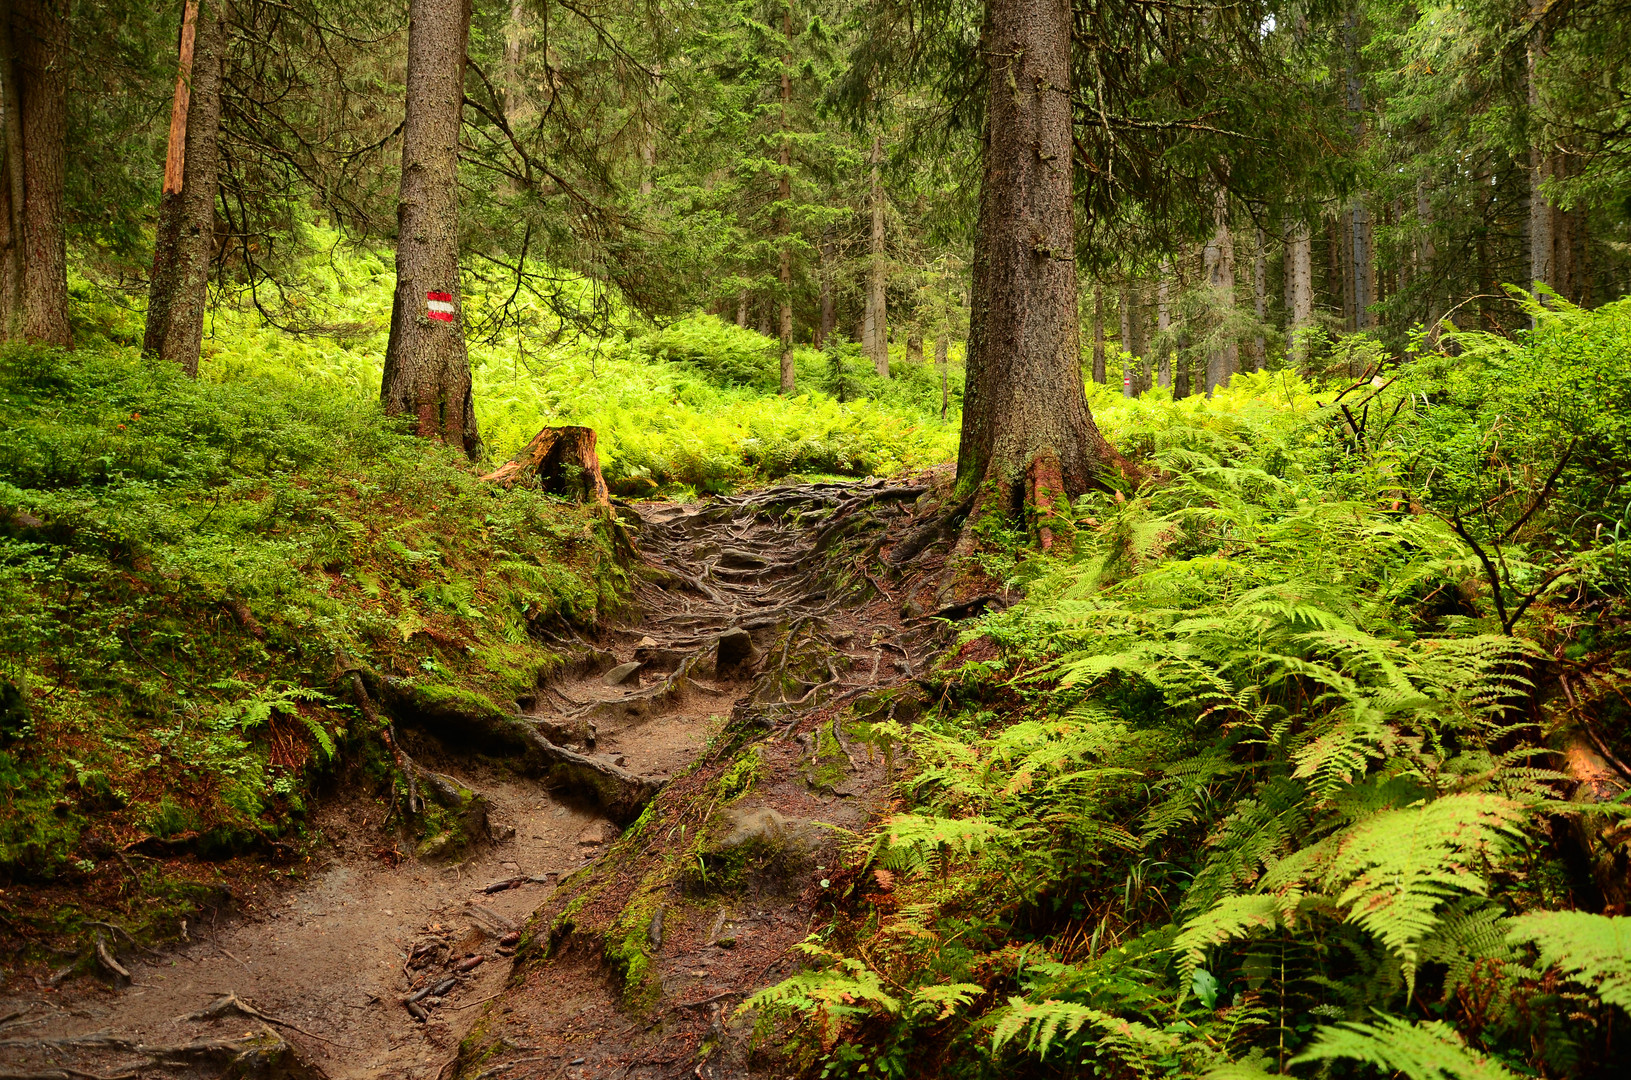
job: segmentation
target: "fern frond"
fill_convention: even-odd
[[[888,869],[920,876],[938,865],[943,850],[960,854],[972,853],[994,843],[1017,839],[1014,833],[982,817],[951,818],[909,814],[897,814],[890,818],[878,842],[879,861]]]
[[[1631,1011],[1631,917],[1598,915],[1577,911],[1548,911],[1525,914],[1511,920],[1508,940],[1517,944],[1533,944],[1538,948],[1540,967],[1557,966],[1574,980],[1588,986],[1605,1002]]]
[[[1287,902],[1278,896],[1257,894],[1226,897],[1206,912],[1189,920],[1183,927],[1173,945],[1173,951],[1179,955],[1180,986],[1187,989],[1195,971],[1200,965],[1207,949],[1224,942],[1245,936],[1256,930],[1273,928],[1284,924],[1288,911]]]
[[[1022,1032],[1029,1032],[1024,1048],[1042,1058],[1059,1041],[1073,1037],[1089,1023],[1099,1030],[1101,1048],[1108,1044],[1126,1062],[1145,1071],[1156,1059],[1173,1053],[1182,1042],[1178,1037],[1077,1003],[1053,999],[1033,1001],[1014,995],[1007,1005],[993,1014],[992,1051],[994,1055]]]
[[[1350,1022],[1319,1028],[1314,1043],[1290,1063],[1294,1065],[1318,1061],[1349,1060],[1370,1064],[1390,1074],[1402,1075],[1407,1080],[1518,1080],[1513,1074],[1495,1061],[1472,1052],[1450,1026],[1440,1021],[1416,1025],[1391,1016],[1380,1016],[1377,1023]]]

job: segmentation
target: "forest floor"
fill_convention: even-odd
[[[9,981],[0,997],[0,1077],[216,1076],[229,1071],[287,1077],[550,1077],[721,1077],[752,1072],[745,1021],[733,1020],[735,1005],[798,968],[793,946],[808,935],[837,865],[841,835],[860,830],[888,801],[893,725],[912,720],[920,694],[914,683],[946,643],[945,623],[919,615],[902,589],[928,580],[937,559],[883,585],[879,553],[909,527],[928,483],[871,482],[775,488],[693,506],[648,503],[625,515],[645,563],[636,595],[641,615],[582,644],[584,660],[539,690],[522,719],[556,738],[577,730],[582,754],[665,785],[639,820],[621,833],[593,799],[549,789],[441,726],[435,734],[403,728],[402,745],[420,764],[485,797],[485,837],[456,864],[405,857],[378,804],[343,783],[314,814],[320,835],[297,882],[188,929],[187,940],[161,950],[136,950],[108,925],[108,972],[123,966],[129,978]]]

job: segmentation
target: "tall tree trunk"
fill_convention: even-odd
[[[1417,241],[1415,253],[1414,278],[1423,297],[1426,313],[1427,345],[1436,346],[1439,334],[1440,310],[1435,265],[1437,252],[1433,234],[1434,218],[1428,180],[1424,177],[1418,183],[1416,195]]]
[[[1258,227],[1256,231],[1256,247],[1253,273],[1254,311],[1258,326],[1253,345],[1253,371],[1262,372],[1266,365],[1266,342],[1263,328],[1266,324],[1267,284],[1268,261],[1267,254],[1267,238],[1264,228]]]
[[[779,212],[778,230],[782,238],[779,254],[781,360],[780,365],[780,392],[784,395],[794,394],[796,380],[792,350],[793,333],[790,220],[788,206],[791,199],[790,172],[790,143],[788,123],[788,108],[791,96],[791,73],[793,33],[790,1],[783,14],[784,51],[782,55],[780,128],[782,134],[778,159],[780,170],[778,186]]]
[[[889,378],[889,362],[884,244],[885,234],[885,209],[881,182],[882,134],[875,136],[872,152],[870,181],[871,219],[870,254],[868,304],[872,319],[868,346],[878,375],[883,378]]]
[[[1093,347],[1092,381],[1103,386],[1107,381],[1106,360],[1106,348],[1103,305],[1103,285],[1095,279],[1093,290],[1092,349]]]
[[[1287,275],[1290,281],[1291,302],[1289,312],[1289,335],[1291,339],[1291,352],[1295,364],[1300,368],[1307,364],[1309,348],[1308,334],[1313,320],[1312,248],[1311,230],[1306,222],[1298,222],[1294,227],[1288,251]]]
[[[1530,141],[1528,237],[1530,254],[1529,278],[1531,290],[1542,284],[1555,287],[1556,257],[1555,253],[1554,208],[1543,192],[1543,185],[1551,173],[1551,160],[1540,129],[1539,117],[1540,99],[1537,69],[1546,51],[1546,45],[1541,31],[1537,26],[1531,34],[1526,57],[1526,76],[1531,132]],[[1538,20],[1546,8],[1545,0],[1530,0],[1531,19]]]
[[[1168,337],[1171,327],[1169,303],[1170,285],[1170,262],[1162,261],[1157,286],[1157,315],[1158,353],[1157,382],[1160,387],[1171,391],[1173,386],[1172,351]]]
[[[1371,324],[1369,308],[1374,299],[1374,277],[1371,220],[1363,191],[1354,195],[1348,218],[1350,235],[1347,241],[1351,260],[1353,329],[1357,331],[1367,329]],[[1359,67],[1359,9],[1356,5],[1350,9],[1345,34],[1345,46],[1347,54],[1346,91],[1350,122],[1356,144],[1362,139],[1364,131],[1364,102],[1362,76]]]
[[[736,325],[740,328],[746,329],[748,322],[750,293],[745,289],[739,293],[738,298],[736,317]]]
[[[461,447],[473,459],[479,454],[480,442],[474,411],[471,372],[463,333],[458,255],[457,173],[466,49],[471,11],[470,0],[411,0],[396,265],[397,279],[380,397],[388,414],[412,413],[417,419],[417,434]]]
[[[1086,405],[1080,363],[1076,276],[1069,63],[1072,19],[1069,0],[987,0],[981,57],[986,65],[987,104],[980,203],[972,269],[973,293],[968,363],[957,477],[964,489],[994,481],[998,509],[1057,485],[1071,497],[1083,493],[1105,467],[1122,461],[1098,430]]]
[[[1118,306],[1119,328],[1118,343],[1123,356],[1123,372],[1122,393],[1125,398],[1137,397],[1138,383],[1134,353],[1132,303],[1132,295],[1130,287],[1124,285],[1118,292]]]
[[[14,48],[22,172],[21,336],[30,341],[68,346],[71,342],[67,308],[66,257],[64,209],[67,68],[65,6],[60,0],[10,0],[11,40]]]
[[[207,296],[208,275],[214,244],[214,224],[218,179],[222,57],[225,35],[217,0],[207,0],[201,9],[197,0],[187,0],[182,29],[178,78],[173,101],[167,158],[157,225],[143,351],[179,365],[190,377],[197,377]]]
[[[1208,350],[1206,370],[1206,394],[1210,398],[1218,387],[1225,386],[1238,367],[1238,344],[1229,325],[1234,304],[1235,281],[1233,239],[1228,220],[1228,192],[1220,186],[1215,195],[1214,213],[1215,231],[1206,248],[1204,257],[1208,285],[1219,308],[1223,331],[1215,336]]]
[[[935,363],[939,378],[942,391],[942,399],[941,418],[944,422],[949,412],[949,336],[944,330],[937,335],[935,347]]]
[[[12,37],[12,18],[9,13],[0,13],[0,340],[16,340],[22,338],[25,228],[23,218],[25,200],[24,161],[16,57]]]
[[[824,230],[820,251],[819,286],[819,317],[815,335],[815,347],[821,349],[836,327],[836,305],[831,275],[829,249]]]

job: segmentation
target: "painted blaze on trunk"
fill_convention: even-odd
[[[470,15],[469,0],[411,0],[403,153],[396,260],[397,279],[381,394],[386,413],[415,415],[417,434],[461,447],[472,458],[479,453],[480,441],[473,409],[471,375],[462,327],[458,258],[457,153],[462,114],[464,67]]]
[[[958,464],[959,488],[995,481],[1000,509],[1037,499],[1038,486],[1073,496],[1086,490],[1100,471],[1121,460],[1098,431],[1086,404],[1080,364],[1072,177],[1072,144],[1069,64],[1071,17],[1070,0],[987,0],[983,53],[987,64],[988,103],[979,216],[975,246],[968,372]]]

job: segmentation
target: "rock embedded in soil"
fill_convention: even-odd
[[[604,684],[608,686],[621,686],[633,679],[643,666],[642,662],[637,660],[620,664],[609,671],[602,677]]]

